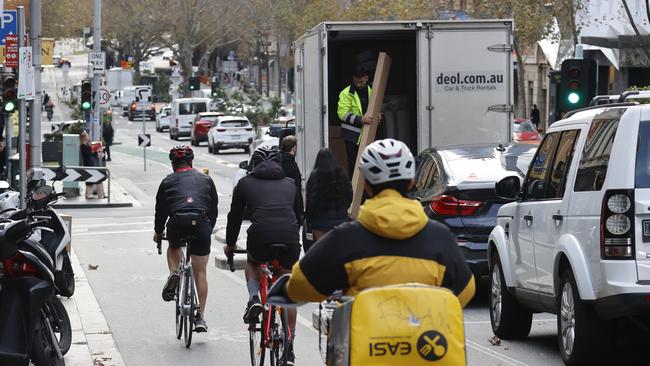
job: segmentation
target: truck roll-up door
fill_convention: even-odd
[[[506,143],[511,140],[512,108],[512,58],[511,54],[512,36],[512,23],[508,21],[457,24],[431,23],[420,40],[420,54],[426,53],[429,64],[420,65],[427,68],[429,86],[419,95],[428,94],[428,101],[421,101],[419,114],[427,121],[430,146],[439,146],[475,143]]]
[[[323,56],[321,52],[321,33],[317,28],[296,42],[294,54],[296,62],[295,71],[296,107],[296,135],[298,142],[298,148],[296,160],[305,180],[309,176],[320,148],[325,145],[324,141],[323,94]],[[318,89],[318,98],[305,98],[305,91],[310,91],[307,95],[313,96]]]

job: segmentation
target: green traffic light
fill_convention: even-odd
[[[578,93],[573,92],[569,94],[567,98],[570,103],[575,104],[579,102],[580,101],[580,97]]]
[[[15,104],[14,103],[9,101],[10,102],[6,102],[4,106],[4,111],[7,112],[13,112],[15,108]]]
[[[89,110],[91,106],[91,103],[87,101],[84,101],[81,106],[82,106],[83,111],[84,110]]]

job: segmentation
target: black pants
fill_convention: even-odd
[[[345,143],[346,152],[348,164],[348,174],[351,181],[353,175],[357,157],[358,153],[358,146],[355,142],[351,142],[346,140]]]
[[[109,160],[110,162],[111,158],[110,149],[110,145],[107,144],[105,147],[105,151],[107,160]]]

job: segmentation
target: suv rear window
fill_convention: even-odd
[[[575,192],[586,191],[599,191],[602,187],[606,177],[610,155],[619,122],[621,117],[625,112],[627,108],[616,108],[607,110],[595,116],[590,127],[582,154],[577,173],[574,189]]]
[[[195,102],[191,103],[179,103],[179,114],[182,115],[191,115],[207,111],[207,103],[203,102]]]
[[[248,127],[249,123],[248,121],[244,120],[232,120],[230,121],[224,121],[220,123],[220,126],[223,127]]]
[[[635,188],[650,188],[650,121],[643,121],[640,123],[637,144],[636,165],[635,170]]]

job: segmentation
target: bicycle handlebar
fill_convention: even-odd
[[[227,261],[231,272],[235,272],[234,261],[234,254],[246,254],[247,252],[246,250],[240,249],[234,249],[233,251],[233,255],[227,257]]]
[[[162,241],[164,240],[168,240],[167,237],[163,236],[162,236],[158,242],[157,240],[157,246],[158,254],[161,255],[162,255]]]

